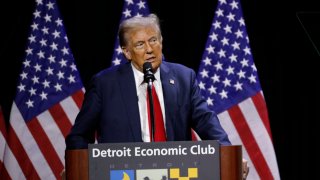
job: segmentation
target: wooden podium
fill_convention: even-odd
[[[233,145],[231,146],[220,146],[220,170],[221,180],[242,180],[242,149],[241,145]],[[81,150],[66,150],[65,158],[66,162],[66,180],[88,180],[89,176],[88,149],[83,149]]]

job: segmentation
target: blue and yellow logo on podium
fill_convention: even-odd
[[[134,170],[112,170],[110,173],[110,180],[135,180],[135,175]]]
[[[152,179],[167,180],[168,178],[168,173],[167,175],[168,170],[169,170],[169,177],[170,179],[183,180],[197,179],[199,177],[198,174],[198,168],[188,168],[188,172],[187,176],[182,176],[180,172],[180,168],[171,168],[169,169],[138,169],[136,171],[136,178],[135,175],[135,170],[111,170],[110,173],[110,180],[135,180],[137,177],[137,180],[148,180]]]
[[[171,179],[184,180],[190,180],[190,178],[198,178],[198,168],[188,168],[188,176],[181,176],[180,173],[180,169],[178,168],[171,168],[170,171],[170,177]]]

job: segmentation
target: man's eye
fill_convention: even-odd
[[[143,47],[143,43],[138,43],[134,46],[137,48],[142,48]]]
[[[158,41],[157,40],[156,38],[152,38],[149,42],[150,44],[154,44]]]

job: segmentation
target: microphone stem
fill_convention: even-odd
[[[147,90],[148,90],[149,104],[150,110],[149,108],[150,112],[151,124],[151,128],[150,141],[153,142],[154,142],[155,125],[154,114],[153,98],[152,93],[152,80],[150,79],[148,83]]]

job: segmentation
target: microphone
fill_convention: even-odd
[[[152,71],[152,64],[149,62],[145,62],[143,65],[144,80],[147,84],[152,86],[152,83],[155,79],[154,75]]]
[[[152,64],[149,62],[145,62],[143,65],[144,81],[148,84],[147,88],[149,100],[149,110],[150,114],[151,128],[150,141],[153,142],[154,142],[155,123],[154,116],[153,96],[152,95],[152,84],[155,79],[154,75],[152,71]]]

